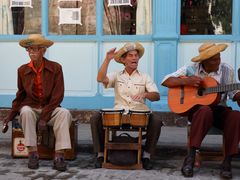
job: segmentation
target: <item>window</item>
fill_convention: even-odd
[[[181,3],[181,26],[180,31],[181,35],[204,35],[225,34],[231,34],[232,32],[232,0],[182,0]]]
[[[71,0],[73,1],[65,0],[50,0],[48,1],[49,13],[49,34],[54,35],[95,35],[96,33],[96,0]]]
[[[19,0],[1,0],[0,3],[0,34],[24,34],[41,33],[41,1]]]
[[[103,30],[105,35],[130,35],[143,34],[141,35],[149,34],[151,33],[152,19],[152,8],[151,4],[152,4],[151,0],[104,0],[104,9]]]

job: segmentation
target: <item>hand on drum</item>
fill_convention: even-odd
[[[141,102],[142,101],[146,98],[146,93],[142,93],[132,96],[131,97],[133,101]]]

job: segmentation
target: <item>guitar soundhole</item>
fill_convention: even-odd
[[[203,88],[199,88],[198,90],[198,94],[199,96],[203,96],[204,94],[204,90],[206,89]]]

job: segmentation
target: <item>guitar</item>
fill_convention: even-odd
[[[221,96],[221,93],[234,90],[240,89],[240,84],[238,83],[223,85],[219,85],[217,81],[211,77],[205,77],[202,82],[201,87],[197,88],[192,86],[178,86],[173,88],[169,88],[168,95],[168,105],[171,111],[183,115],[187,113],[190,109],[196,105],[211,105],[218,104],[220,100]]]

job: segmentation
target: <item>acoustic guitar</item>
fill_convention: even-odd
[[[173,88],[169,88],[168,95],[168,105],[171,111],[176,113],[178,114],[185,115],[190,109],[196,105],[211,105],[218,104],[220,100],[221,96],[221,93],[234,90],[240,89],[240,84],[238,83],[223,85],[219,85],[217,81],[214,78],[210,77],[205,77],[202,82],[201,87],[197,88],[192,86],[178,86]]]

